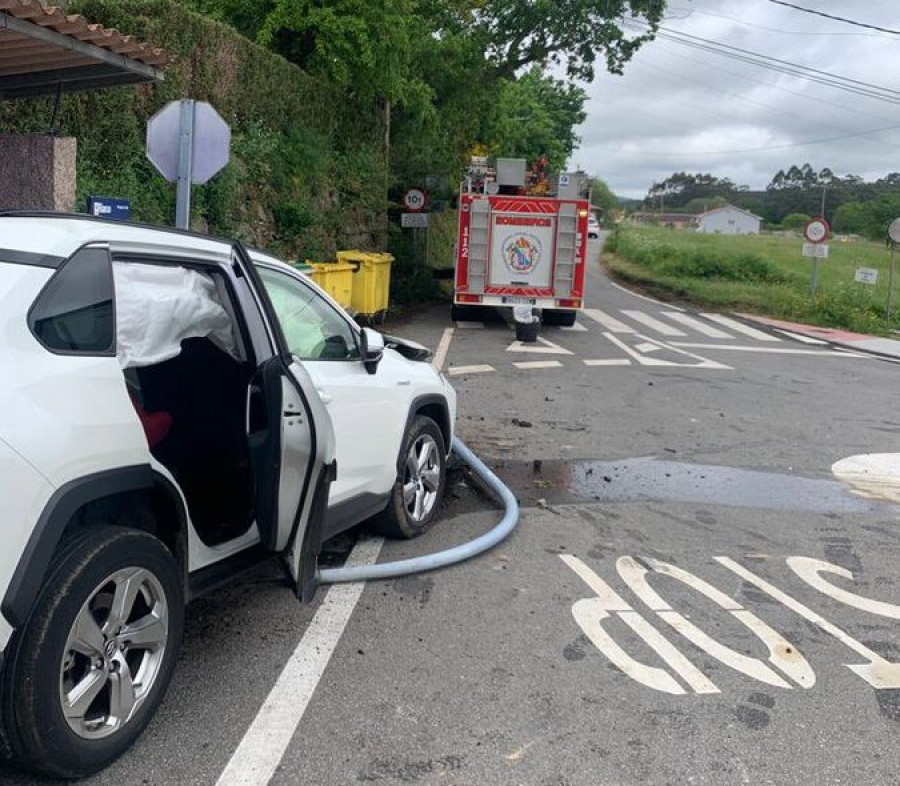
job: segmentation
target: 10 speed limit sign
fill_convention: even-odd
[[[806,226],[804,234],[808,242],[815,244],[825,243],[829,239],[830,233],[830,227],[827,221],[823,218],[813,218]]]
[[[406,191],[403,197],[403,204],[406,210],[412,212],[418,212],[425,211],[428,206],[428,195],[423,189],[415,188],[411,188]]]

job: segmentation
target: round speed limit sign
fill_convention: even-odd
[[[413,188],[406,191],[403,198],[403,203],[406,210],[413,212],[423,211],[427,208],[428,202],[427,194],[424,190],[417,188]]]
[[[830,233],[830,227],[827,221],[823,218],[813,218],[807,225],[804,233],[805,237],[810,243],[817,244],[823,243],[828,240]]]

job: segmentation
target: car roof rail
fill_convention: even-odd
[[[36,210],[0,209],[0,218],[6,217],[27,218],[49,218],[87,221],[111,225],[128,226],[160,232],[177,234],[202,239],[226,243],[233,246],[237,241],[229,238],[173,227],[134,221],[109,218],[82,213],[44,210]]]

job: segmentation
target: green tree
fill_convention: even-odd
[[[867,234],[869,217],[864,204],[860,202],[849,202],[840,206],[835,212],[833,218],[833,225],[834,231],[843,234]]]
[[[723,196],[715,196],[713,197],[701,197],[690,200],[683,208],[686,213],[695,214],[700,214],[713,209],[725,206],[728,202]]]
[[[580,140],[574,131],[586,118],[584,106],[587,96],[582,88],[545,75],[536,66],[516,80],[505,79],[498,85],[498,98],[494,104],[481,139],[493,153],[501,156],[525,158],[531,164],[543,155],[547,156],[552,170],[561,171]]]
[[[606,181],[598,177],[594,177],[592,181],[592,205],[600,210],[602,216],[607,216],[621,208],[621,203],[619,199],[612,191]]]
[[[664,180],[653,184],[647,193],[646,204],[651,205],[658,204],[661,198],[668,208],[683,208],[693,200],[720,197],[728,201],[738,192],[745,191],[746,186],[738,186],[728,178],[721,178],[705,173],[695,173],[677,172]]]
[[[811,220],[811,216],[803,213],[792,213],[784,218],[782,222],[783,229],[796,230],[803,229],[809,222]]]
[[[619,73],[641,45],[652,39],[666,7],[666,0],[489,0],[422,0],[430,7],[439,34],[464,32],[478,41],[487,60],[502,76],[513,77],[523,69],[536,64],[563,64],[569,76],[589,81],[593,79],[598,59],[610,72]],[[638,34],[628,32],[622,23],[625,18],[637,19],[646,29]]]

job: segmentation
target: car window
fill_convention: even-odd
[[[101,355],[112,354],[115,344],[115,329],[113,307],[113,281],[108,250],[101,248],[85,248],[73,255],[54,275],[35,301],[29,313],[29,327],[37,339],[50,351],[63,353]]]
[[[277,315],[290,351],[302,360],[350,360],[360,358],[353,330],[334,308],[312,288],[290,275],[259,265],[258,270]]]

